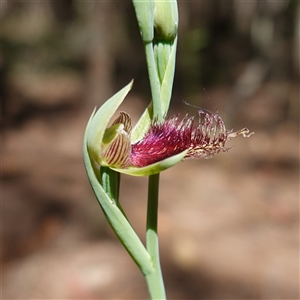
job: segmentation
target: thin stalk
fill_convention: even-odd
[[[151,299],[166,299],[166,294],[161,270],[159,254],[159,243],[157,230],[158,210],[159,181],[159,174],[149,176],[148,193],[147,221],[146,228],[146,247],[149,254],[152,260],[154,271],[145,276],[146,278]]]

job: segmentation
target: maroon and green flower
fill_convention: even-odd
[[[101,139],[97,138],[99,145],[92,147],[95,161],[101,165],[109,167],[119,172],[139,176],[145,176],[157,173],[174,165],[180,161],[186,159],[197,158],[209,158],[218,153],[229,151],[226,142],[232,138],[241,135],[248,138],[251,134],[246,127],[238,131],[227,130],[221,117],[217,114],[209,113],[199,110],[197,120],[193,117],[185,116],[182,120],[178,115],[166,119],[162,122],[152,121],[138,139],[133,142],[132,133],[131,117],[125,112],[121,112],[119,116],[113,122],[111,126],[107,127],[107,120]],[[119,99],[114,110],[119,106],[118,102],[123,102]],[[91,122],[98,119],[95,115]],[[100,108],[96,115],[102,110]],[[107,101],[115,102],[111,99]],[[127,92],[122,96],[126,96]]]

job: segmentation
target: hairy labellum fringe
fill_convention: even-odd
[[[220,116],[216,114],[209,114],[203,111],[199,111],[199,119],[196,125],[195,122],[194,117],[189,117],[186,115],[180,122],[178,115],[166,120],[162,124],[154,122],[143,139],[132,145],[130,160],[130,164],[135,166],[142,167],[159,161],[184,151],[188,150],[187,154],[185,158],[209,158],[218,153],[229,150],[225,147],[225,143],[229,138],[234,136],[234,134],[226,130],[224,123]]]

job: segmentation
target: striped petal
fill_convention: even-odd
[[[101,164],[104,166],[119,168],[127,167],[129,161],[131,150],[131,142],[130,138],[131,128],[131,119],[129,115],[125,112],[121,112],[119,117],[114,121],[111,127],[107,128],[104,134],[102,145],[102,160]]]
[[[112,125],[119,124],[123,124],[124,126],[124,130],[129,134],[131,134],[132,128],[131,122],[131,118],[130,115],[123,111],[121,111],[120,114],[120,116],[114,121]]]

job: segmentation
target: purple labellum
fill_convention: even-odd
[[[187,115],[180,121],[178,115],[166,120],[162,123],[154,121],[145,135],[142,139],[135,143],[130,145],[131,125],[131,118],[127,113],[122,112],[112,125],[123,124],[117,137],[106,150],[103,154],[107,165],[125,168],[130,166],[137,167],[144,167],[155,163],[180,153],[186,151],[185,159],[196,158],[209,158],[218,153],[229,151],[225,145],[226,141],[241,134],[245,137],[251,136],[247,127],[236,132],[226,130],[223,120],[218,114],[210,114],[200,110],[198,113],[199,117],[197,122],[195,122],[195,117],[188,117]]]
[[[208,158],[222,151],[228,151],[225,147],[225,142],[227,141],[229,133],[225,128],[223,121],[219,115],[215,114],[209,114],[199,110],[199,120],[196,124],[194,117],[188,117],[186,116],[179,122],[179,115],[166,120],[161,124],[155,123],[151,126],[143,139],[132,145],[130,160],[130,164],[135,166],[142,167],[154,163],[181,152],[188,150],[185,158]]]

